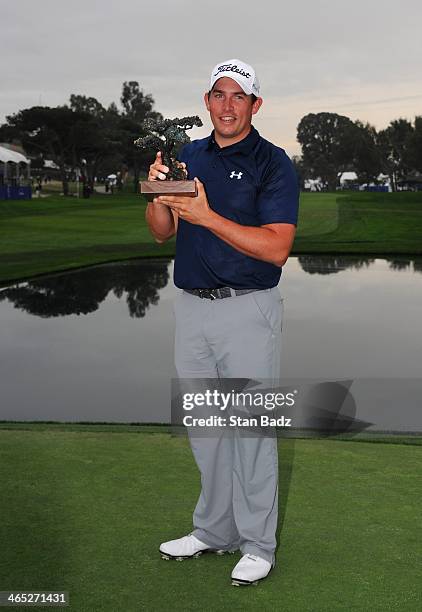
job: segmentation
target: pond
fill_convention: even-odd
[[[171,378],[176,376],[173,361],[174,322],[172,304],[178,290],[172,282],[173,262],[164,259],[130,261],[101,265],[13,284],[0,289],[0,329],[1,397],[0,420],[100,421],[113,422],[169,422]],[[422,260],[313,255],[290,258],[284,268],[279,288],[284,298],[284,318],[282,344],[282,376],[290,379],[353,380],[352,391],[357,403],[357,416],[370,422],[373,430],[422,432],[421,400],[422,394]]]

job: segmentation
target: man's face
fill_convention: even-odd
[[[215,138],[217,143],[222,147],[233,144],[241,140],[247,136],[251,128],[251,123],[252,115],[257,113],[262,103],[262,98],[258,98],[253,104],[251,95],[245,94],[241,87],[232,79],[228,77],[221,77],[215,84],[209,95],[206,93],[204,97],[205,103],[215,129]]]

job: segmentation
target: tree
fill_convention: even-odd
[[[293,155],[291,160],[295,169],[298,180],[298,182],[300,189],[304,189],[304,183],[307,178],[311,178],[309,170],[305,165],[301,156]]]
[[[147,151],[138,148],[134,146],[134,140],[144,135],[140,127],[142,123],[147,117],[158,121],[163,119],[161,113],[153,110],[154,100],[151,94],[145,95],[139,87],[139,83],[136,81],[123,82],[121,101],[124,111],[121,122],[123,154],[123,158],[127,165],[133,169],[134,181],[134,191],[138,191],[140,171],[146,169],[153,159],[152,154]]]
[[[66,106],[52,108],[48,107],[31,107],[6,118],[8,123],[1,129],[5,135],[20,141],[28,154],[53,160],[60,168],[64,196],[68,194],[68,179],[69,169],[83,168],[83,180],[92,187],[101,164],[121,149],[122,135],[119,124],[120,119],[113,109],[106,109],[94,98],[72,95],[70,108]]]
[[[85,120],[83,114],[72,110],[65,106],[59,106],[54,108],[37,106],[19,112],[6,118],[6,123],[2,128],[2,132],[7,138],[18,140],[28,153],[52,159],[60,168],[64,194],[68,195],[68,183],[67,166],[73,162],[75,147],[75,133],[78,128],[78,122]]]
[[[136,121],[141,122],[151,113],[154,105],[154,100],[151,94],[145,94],[139,87],[139,83],[136,81],[130,81],[128,82],[124,81],[122,88],[122,92],[120,100],[124,110],[124,114]]]
[[[368,184],[372,182],[377,183],[378,177],[382,169],[380,153],[377,143],[377,135],[376,128],[368,123],[364,124],[358,120],[354,122],[356,127],[355,138],[355,156],[353,162],[353,166],[358,178],[360,184],[364,183]]]
[[[391,122],[389,126],[378,133],[377,141],[383,172],[389,175],[391,186],[393,191],[397,191],[397,182],[408,174],[410,169],[408,157],[408,149],[411,136],[413,132],[413,128],[410,122],[404,119],[399,119]]]
[[[154,100],[151,94],[146,94],[141,90],[137,81],[124,81],[120,100],[124,111],[120,113],[116,105],[112,102],[106,110],[95,98],[72,94],[70,98],[71,108],[76,112],[83,113],[91,119],[77,135],[77,149],[80,159],[85,159],[88,178],[90,183],[98,172],[108,173],[124,165],[133,169],[135,193],[138,189],[140,170],[146,168],[152,160],[150,153],[140,150],[134,146],[134,140],[143,135],[140,126],[146,118],[161,119],[163,115],[153,110]]]
[[[93,117],[102,118],[106,112],[105,108],[101,104],[100,102],[93,97],[89,97],[82,95],[71,94],[70,99],[70,107],[73,111],[78,112],[85,113]]]
[[[19,142],[29,154],[37,157],[41,161],[46,158],[53,160],[60,168],[64,194],[68,195],[68,172],[70,168],[83,168],[85,180],[93,187],[94,178],[98,173],[113,170],[124,165],[133,168],[135,187],[137,192],[140,170],[146,168],[152,159],[152,154],[135,147],[134,140],[144,135],[140,126],[147,117],[157,120],[162,119],[162,115],[153,109],[154,100],[151,94],[144,94],[136,81],[123,82],[121,101],[124,111],[120,113],[115,103],[111,103],[107,109],[95,98],[77,94],[71,94],[69,106],[27,108],[6,118],[6,123],[0,127],[0,139],[9,142]]]
[[[339,174],[349,168],[353,162],[355,151],[355,141],[356,127],[349,118],[333,113],[322,112],[317,114],[311,113],[302,118],[297,129],[297,139],[302,147],[302,156],[304,165],[311,170],[314,178],[320,177],[325,185],[331,190],[336,189]]]
[[[94,180],[98,173],[104,171],[104,167],[112,164],[116,167],[122,163],[122,131],[120,127],[121,118],[115,105],[110,105],[107,110],[95,98],[72,94],[70,98],[71,109],[84,117],[84,122],[79,122],[75,127],[75,146],[74,150],[75,164],[84,169],[83,178],[93,190]]]
[[[409,164],[415,170],[422,173],[422,116],[416,116],[414,123],[414,129],[408,140],[407,160]]]

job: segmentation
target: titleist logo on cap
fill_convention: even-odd
[[[216,64],[211,73],[210,84],[210,88],[211,90],[217,80],[223,77],[236,81],[247,95],[254,94],[259,95],[260,86],[254,68],[248,64],[236,58],[232,58]]]
[[[212,76],[217,76],[219,73],[224,72],[234,72],[238,73],[246,78],[250,78],[251,74],[248,72],[246,72],[240,68],[236,65],[230,64],[225,64],[218,67],[217,72]]]

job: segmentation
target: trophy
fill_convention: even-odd
[[[161,152],[162,161],[169,169],[165,180],[143,181],[139,184],[141,193],[146,195],[149,201],[158,195],[172,195],[197,196],[197,190],[195,181],[186,179],[186,173],[176,160],[177,153],[181,145],[189,143],[190,139],[185,132],[195,126],[200,127],[204,124],[198,116],[189,117],[159,120],[148,118],[143,122],[141,126],[146,135],[134,141],[135,146],[145,149],[153,149]]]

